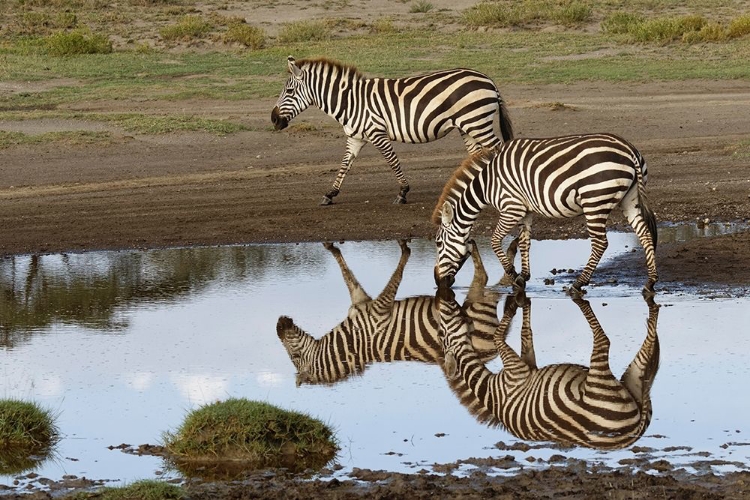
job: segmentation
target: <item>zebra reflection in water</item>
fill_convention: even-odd
[[[407,243],[400,240],[401,255],[397,267],[381,293],[374,300],[369,296],[349,269],[339,249],[329,243],[325,244],[339,265],[352,302],[346,318],[320,339],[316,339],[294,324],[291,318],[282,315],[277,322],[277,333],[297,371],[296,384],[332,384],[356,374],[361,374],[370,363],[410,360],[437,364],[442,357],[442,342],[438,336],[438,315],[434,295],[419,296],[398,300],[394,300],[410,253]],[[474,276],[465,301],[458,309],[472,321],[473,327],[468,340],[478,360],[488,361],[497,356],[493,336],[498,324],[497,307],[501,294],[485,288],[488,279],[478,249],[473,245]]]
[[[593,333],[593,347],[589,367],[573,364],[555,364],[537,368],[531,329],[531,300],[521,292],[507,297],[503,315],[495,337],[495,342],[504,367],[497,373],[490,372],[467,340],[473,327],[456,302],[449,288],[438,290],[441,335],[444,331],[444,355],[443,370],[451,388],[464,406],[481,422],[493,426],[501,426],[517,437],[525,440],[552,441],[566,445],[577,445],[601,449],[619,449],[631,445],[642,436],[650,424],[652,413],[650,391],[659,366],[660,349],[656,330],[659,306],[650,298],[646,300],[649,311],[646,339],[619,381],[611,372],[609,364],[610,342],[598,321],[588,301],[577,298],[573,300],[585,317]],[[520,357],[506,342],[509,326],[519,306],[523,311]]]

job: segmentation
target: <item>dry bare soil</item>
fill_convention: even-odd
[[[251,130],[225,136],[200,133],[133,136],[99,122],[60,120],[0,122],[0,129],[38,133],[60,130],[110,130],[114,138],[109,144],[16,146],[0,151],[0,255],[196,245],[433,237],[434,227],[429,219],[442,187],[466,154],[457,133],[427,145],[395,145],[412,188],[406,205],[392,205],[399,186],[385,162],[371,146],[365,148],[353,167],[334,206],[317,205],[334,180],[346,143],[340,126],[317,110],[308,110],[294,122],[307,124],[274,133],[269,116],[275,100],[162,102],[133,99],[76,103],[76,111],[162,113],[186,108],[197,116],[230,119],[246,124]],[[683,81],[663,83],[591,83],[537,86],[502,86],[518,136],[535,137],[602,131],[618,133],[633,142],[647,158],[649,173],[647,190],[660,222],[750,221],[750,85],[745,81]],[[492,480],[480,474],[464,479],[423,475],[384,474],[360,471],[360,481],[298,482],[281,474],[265,474],[240,482],[190,485],[190,498],[404,498],[408,497],[523,498],[562,496],[569,498],[750,498],[749,474],[741,473],[720,478],[617,472],[591,474],[572,466]],[[746,290],[750,282],[750,232],[660,247],[657,253],[662,287],[671,288],[682,284],[721,283]],[[583,221],[538,221],[534,225],[535,238],[565,238],[584,235]],[[0,82],[1,92],[37,91],[44,83]],[[477,234],[488,235],[494,223],[494,214],[481,217]],[[641,261],[622,265],[641,266]]]
[[[0,151],[0,254],[37,253],[238,243],[381,239],[434,236],[430,216],[443,185],[466,155],[457,133],[429,145],[395,145],[412,188],[406,205],[392,205],[399,187],[387,164],[372,146],[366,147],[353,166],[334,205],[322,208],[318,203],[333,181],[346,144],[340,125],[318,110],[308,110],[296,120],[307,125],[274,133],[269,121],[274,99],[248,102],[193,101],[176,103],[127,101],[79,103],[77,109],[161,112],[177,105],[205,117],[233,118],[250,126],[252,130],[225,136],[202,133],[132,136],[111,128],[115,138],[108,145],[64,145],[18,146]],[[745,81],[685,81],[642,84],[587,83],[574,85],[508,86],[501,89],[508,101],[518,136],[542,136],[601,131],[617,132],[632,141],[644,153],[649,166],[648,192],[660,222],[750,221],[750,85]],[[662,281],[712,281],[748,284],[750,237],[742,234],[677,246],[664,246],[657,251]],[[0,129],[34,132],[107,127],[103,124],[60,120],[0,122]],[[583,220],[563,221],[536,220],[533,234],[539,238],[561,238],[584,235]],[[488,212],[477,225],[478,234],[490,234],[495,216]]]

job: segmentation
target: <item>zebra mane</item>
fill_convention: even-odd
[[[297,66],[301,68],[307,65],[312,66],[316,66],[314,65],[333,67],[339,69],[340,72],[348,72],[353,76],[360,78],[364,78],[364,75],[354,66],[341,63],[337,61],[322,57],[318,58],[313,58],[303,59],[296,61]]]
[[[442,207],[449,198],[454,198],[458,197],[454,190],[463,191],[460,185],[469,183],[488,165],[493,153],[489,151],[483,150],[467,157],[454,172],[451,177],[446,183],[433,212],[431,220],[435,224],[440,224]]]

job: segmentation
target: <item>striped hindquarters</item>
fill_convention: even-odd
[[[401,79],[370,79],[367,98],[371,100],[371,106],[378,120],[382,120],[390,139],[410,143],[424,143],[440,138],[456,127],[473,136],[476,141],[488,148],[497,147],[500,143],[493,129],[494,115],[499,113],[502,101],[493,81],[481,73],[467,69],[454,69]],[[506,119],[505,125],[501,122],[502,135],[511,139],[510,121]]]
[[[610,134],[591,134],[576,136],[567,136],[544,139],[517,139],[508,143],[494,162],[495,173],[500,180],[496,186],[500,210],[512,210],[522,206],[547,217],[558,218],[574,217],[583,213],[591,214],[600,213],[605,219],[635,182],[637,177],[636,170],[644,163],[637,150],[625,140]]]

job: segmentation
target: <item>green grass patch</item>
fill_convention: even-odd
[[[318,20],[312,20],[310,21],[302,21],[284,24],[280,30],[277,39],[279,43],[284,44],[318,41],[326,41],[332,39],[332,30],[329,22]]]
[[[160,31],[160,36],[167,41],[188,41],[192,39],[199,39],[211,32],[213,28],[212,24],[202,17],[197,15],[185,15],[177,23],[163,27]]]
[[[277,466],[281,464],[302,464],[306,467],[321,467],[331,460],[338,449],[332,430],[321,422],[301,413],[283,410],[269,404],[245,399],[230,399],[223,402],[206,405],[189,413],[183,423],[175,433],[165,433],[164,444],[168,452],[179,462],[243,461],[254,466]]]
[[[193,131],[208,132],[220,135],[235,133],[248,128],[243,125],[221,120],[202,118],[187,115],[169,116],[156,116],[140,114],[119,114],[109,115],[96,114],[87,116],[90,119],[106,121],[113,123],[130,132],[142,134],[163,134],[182,131]]]
[[[185,490],[178,486],[159,481],[151,480],[144,480],[120,487],[108,487],[92,492],[80,492],[73,495],[64,497],[68,500],[178,500],[182,499],[187,496]]]
[[[98,33],[92,33],[87,30],[75,30],[71,31],[59,31],[48,36],[43,39],[43,46],[47,53],[54,56],[67,56],[85,54],[107,54],[112,52],[112,44],[106,35]]]
[[[2,399],[0,403],[0,474],[14,474],[32,468],[49,456],[53,446],[59,441],[59,432],[55,423],[55,418],[49,410],[44,409],[35,403],[12,399]]]
[[[0,150],[14,146],[25,145],[32,145],[54,143],[61,143],[72,145],[102,144],[111,142],[112,138],[111,134],[107,132],[77,131],[68,131],[50,132],[39,134],[28,134],[17,132],[0,131]]]
[[[601,24],[602,31],[606,33],[619,34],[626,34],[637,25],[641,24],[645,21],[645,17],[642,15],[630,12],[615,12],[605,17]]]
[[[224,43],[239,43],[253,50],[258,50],[264,48],[266,44],[266,34],[264,29],[237,22],[229,25],[227,30],[223,37]]]

